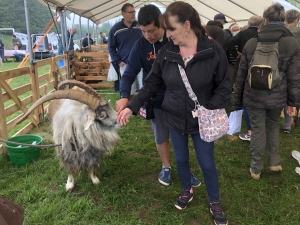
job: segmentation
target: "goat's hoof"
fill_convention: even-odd
[[[94,185],[98,185],[100,182],[100,180],[96,177],[92,179],[92,181]]]
[[[66,184],[66,190],[67,192],[71,192],[74,187],[74,183],[69,182],[67,183]]]

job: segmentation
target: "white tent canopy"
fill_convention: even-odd
[[[121,12],[121,8],[124,3],[132,3],[137,10],[146,4],[154,3],[160,6],[165,7],[175,1],[171,0],[149,0],[151,1],[143,0],[129,0],[125,1],[117,0],[37,0],[40,2],[49,6],[53,9],[60,7],[66,6],[68,10],[78,15],[89,19],[97,25],[113,18],[120,16]],[[229,22],[237,21],[246,21],[253,15],[262,15],[265,9],[272,4],[272,0],[191,0],[186,1],[193,6],[199,12],[203,24],[206,24],[208,20],[213,20],[214,15],[218,13],[223,13]]]

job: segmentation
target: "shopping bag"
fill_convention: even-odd
[[[232,112],[231,112],[228,120],[229,126],[229,131],[228,129],[227,134],[232,135],[236,133],[241,131],[241,126],[242,120],[243,110],[237,110]]]
[[[114,81],[118,80],[118,75],[115,69],[116,68],[114,68],[112,63],[110,63],[110,66],[108,72],[107,81]]]

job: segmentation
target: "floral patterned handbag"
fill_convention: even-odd
[[[186,75],[184,68],[181,67],[183,66],[178,65],[179,70],[184,84],[188,92],[190,98],[194,101],[195,105],[195,108],[192,112],[193,119],[194,118],[198,117],[199,129],[200,136],[203,141],[208,142],[212,142],[218,139],[228,132],[228,128],[229,130],[228,117],[226,111],[223,109],[209,110],[199,104],[197,97],[193,91],[189,82]]]

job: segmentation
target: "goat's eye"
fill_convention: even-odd
[[[99,117],[101,118],[99,119],[105,119],[107,117],[107,113],[104,111],[102,111]]]

